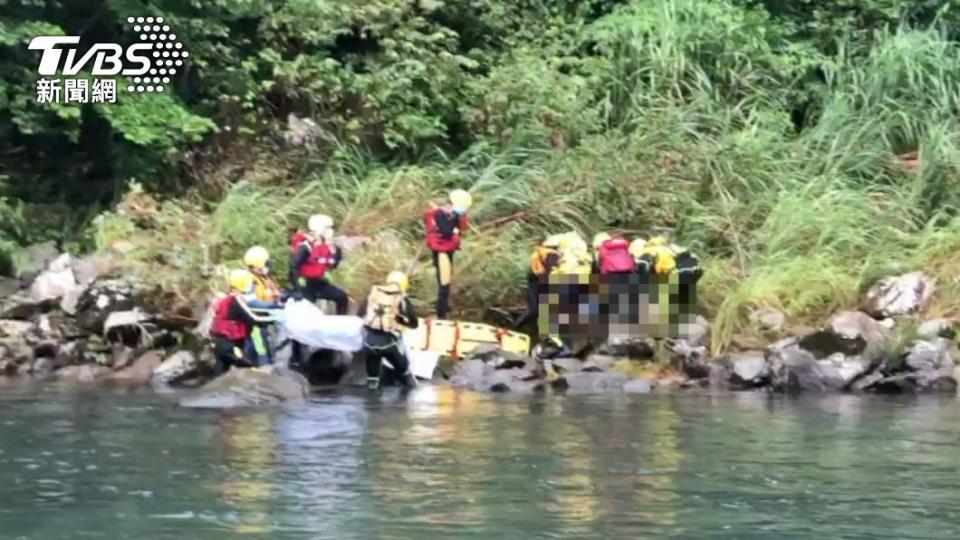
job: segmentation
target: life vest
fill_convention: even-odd
[[[426,230],[426,244],[432,251],[447,253],[457,251],[460,247],[462,233],[467,227],[467,219],[465,214],[459,216],[456,232],[445,238],[438,228],[436,222],[436,212],[443,212],[449,215],[453,212],[441,207],[428,210],[423,216]]]
[[[254,295],[255,299],[261,302],[272,303],[276,303],[278,300],[280,291],[276,283],[270,278],[253,273],[254,279]]]
[[[635,262],[629,252],[629,243],[625,239],[617,237],[605,241],[599,246],[598,253],[599,269],[601,274],[633,272],[636,267]]]
[[[566,250],[561,252],[559,261],[551,273],[560,274],[583,275],[588,275],[592,273],[592,260],[589,253],[581,250]]]
[[[372,288],[367,300],[366,312],[364,316],[364,324],[367,328],[399,335],[401,330],[397,317],[400,312],[400,306],[404,296],[396,285],[377,285]]]
[[[290,238],[290,244],[291,254],[296,253],[296,252],[301,244],[308,241],[305,231],[298,229]]]
[[[311,279],[322,279],[325,275],[326,271],[336,263],[335,252],[334,248],[328,244],[319,241],[311,244],[305,239],[301,244],[306,243],[310,250],[307,260],[298,267],[297,273],[299,277]]]
[[[641,254],[641,259],[644,256],[649,256],[653,258],[653,265],[652,269],[654,273],[663,275],[668,274],[674,271],[676,267],[676,262],[674,253],[667,246],[647,246]]]
[[[251,329],[245,322],[231,319],[228,318],[231,303],[237,298],[234,294],[230,294],[218,301],[214,310],[214,317],[211,325],[210,332],[211,336],[221,337],[231,341],[240,341],[245,339],[249,336]]]
[[[531,252],[530,259],[530,270],[533,275],[538,276],[543,276],[546,272],[546,260],[548,256],[556,252],[556,249],[543,246],[538,246]]]

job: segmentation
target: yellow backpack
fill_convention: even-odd
[[[561,253],[560,259],[555,271],[560,274],[583,275],[589,275],[592,271],[592,261],[589,252],[578,250],[566,250]]]
[[[544,264],[546,258],[555,250],[544,246],[538,246],[531,252],[530,259],[530,269],[533,275],[538,276],[542,276],[546,271]]]
[[[654,268],[655,273],[663,275],[668,274],[674,271],[676,267],[676,262],[674,253],[668,248],[661,246],[657,246],[654,250],[655,261]]]
[[[367,306],[363,324],[370,329],[397,334],[401,333],[401,327],[397,321],[403,296],[400,288],[395,285],[377,285],[372,288],[367,300]]]

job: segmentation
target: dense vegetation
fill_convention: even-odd
[[[715,321],[714,346],[720,349],[736,332],[749,332],[749,309],[761,306],[781,307],[797,325],[854,302],[863,286],[885,274],[920,267],[941,278],[934,311],[953,313],[958,290],[960,128],[956,114],[960,99],[956,2],[905,0],[784,1],[780,0],[518,0],[76,0],[0,0],[0,251],[52,236],[68,246],[118,250],[184,299],[206,294],[219,264],[231,264],[253,242],[285,254],[286,232],[315,210],[333,214],[344,234],[379,235],[376,244],[352,256],[338,276],[355,297],[390,259],[414,271],[421,299],[433,293],[433,280],[419,245],[420,215],[426,203],[458,185],[474,192],[476,229],[460,259],[455,305],[467,308],[518,301],[528,248],[545,233],[571,227],[645,233],[663,228],[702,254],[709,266],[701,297]],[[44,33],[80,34],[85,42],[130,40],[126,16],[163,15],[192,54],[186,68],[164,95],[123,95],[115,106],[38,106],[35,92],[37,55],[25,48],[31,36]]]

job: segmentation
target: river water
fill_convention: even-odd
[[[236,538],[316,539],[389,538],[427,540],[435,538],[960,538],[960,404],[958,400],[844,396],[795,398],[757,394],[659,394],[630,397],[498,397],[424,387],[411,394],[319,393],[307,404],[269,410],[223,412],[177,409],[166,398],[146,392],[3,390],[0,401],[0,538],[38,539],[124,538],[196,540]]]

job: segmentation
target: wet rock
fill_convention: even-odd
[[[278,366],[268,366],[263,368],[253,369],[232,369],[223,375],[211,381],[199,389],[194,394],[180,401],[180,406],[194,408],[227,408],[265,406],[293,402],[304,402],[309,393],[309,384],[305,377],[294,371]]]
[[[710,377],[710,369],[709,352],[706,347],[702,346],[694,347],[684,340],[667,340],[667,347],[671,354],[671,362],[674,368],[683,373],[688,377],[692,379],[700,379]]]
[[[799,340],[799,346],[810,352],[817,358],[826,358],[834,354],[840,353],[847,356],[862,355],[871,359],[880,358],[890,342],[890,331],[868,315],[858,311],[843,311],[831,317],[825,329],[808,335]]]
[[[528,364],[534,361],[532,358],[503,350],[496,346],[491,344],[481,344],[473,349],[466,357],[465,360],[478,360],[499,367],[507,368],[514,367],[529,367]]]
[[[903,315],[915,312],[930,298],[934,289],[934,281],[921,272],[912,272],[906,274],[884,278],[873,285],[867,291],[864,302],[864,310],[875,317],[882,318]]]
[[[83,362],[85,349],[83,341],[71,341],[69,342],[60,342],[55,344],[56,353],[52,355],[54,362],[57,367],[67,366],[73,364],[79,364]],[[52,356],[47,354],[43,354],[35,349],[37,356]]]
[[[651,338],[610,338],[596,349],[597,354],[639,360],[648,360],[654,357],[656,349],[656,342]]]
[[[770,374],[768,365],[763,352],[753,351],[733,355],[730,357],[731,369],[735,383],[746,386],[759,386],[765,384],[769,378]]]
[[[506,369],[499,369],[484,377],[479,387],[468,387],[475,390],[496,393],[501,393],[505,392],[516,393],[530,393],[542,389],[544,384],[543,381],[534,377],[531,371],[525,369],[515,368],[510,368]]]
[[[14,361],[8,358],[0,357],[0,375],[5,376],[13,376],[18,374],[18,364]]]
[[[25,342],[17,338],[5,338],[0,340],[0,359],[11,362],[15,365],[29,362],[34,358],[33,349]]]
[[[111,347],[110,356],[110,367],[117,371],[128,367],[133,363],[135,357],[133,349],[122,344],[115,344]]]
[[[93,364],[86,364],[82,365],[74,365],[65,367],[60,369],[55,372],[58,379],[61,380],[80,383],[90,383],[107,378],[112,374],[111,370],[105,366]]]
[[[706,345],[710,327],[709,321],[701,315],[696,315],[690,320],[680,324],[677,338],[684,340],[692,347],[697,347]]]
[[[48,307],[50,303],[42,302],[36,302],[26,293],[18,292],[0,299],[0,319],[4,319],[27,320],[40,313]]]
[[[57,366],[55,362],[49,358],[43,357],[35,359],[30,366],[30,372],[35,376],[44,376],[53,373]]]
[[[493,365],[479,359],[471,358],[460,362],[455,366],[452,375],[458,377],[471,381],[480,381],[487,375],[492,374],[495,370]]]
[[[582,369],[584,371],[600,371],[604,372],[612,370],[614,366],[619,360],[615,357],[595,354],[589,356],[583,364]]]
[[[162,356],[156,351],[148,351],[135,360],[132,364],[115,372],[111,377],[111,380],[128,384],[146,384],[150,382],[153,376],[154,371],[162,364]]]
[[[91,333],[102,334],[104,330],[104,324],[111,313],[132,310],[141,303],[141,298],[146,292],[144,286],[136,282],[125,279],[98,280],[86,290],[79,298],[76,308],[76,318],[80,327]]]
[[[837,353],[825,359],[817,360],[819,370],[834,384],[845,390],[851,389],[851,385],[874,370],[879,366],[879,358],[866,358],[859,356],[847,356]]]
[[[14,262],[13,275],[20,280],[27,282],[31,281],[38,275],[46,269],[50,263],[56,259],[60,254],[54,241],[49,241],[44,243],[34,244],[21,249],[14,255]]]
[[[559,368],[563,372],[578,372],[583,370],[584,363],[580,360],[576,358],[569,357],[567,358],[557,358],[552,360],[552,363],[555,368]]]
[[[651,392],[651,385],[648,380],[640,379],[633,379],[624,384],[623,389],[624,392],[630,394],[646,394]]]
[[[552,384],[555,389],[564,391],[569,394],[579,394],[602,393],[620,392],[630,379],[627,375],[614,372],[607,373],[597,372],[582,372],[568,373],[563,375]]]
[[[765,331],[778,332],[782,329],[786,321],[786,317],[784,313],[778,310],[770,308],[764,308],[753,312],[750,316],[751,321],[761,329]]]
[[[842,388],[842,382],[832,378],[830,373],[824,372],[812,353],[797,346],[792,346],[770,351],[767,356],[771,373],[771,387],[776,390],[785,392],[806,391],[823,392]]]
[[[938,392],[955,393],[958,385],[954,345],[951,340],[938,338],[933,341],[916,341],[904,356],[903,366],[904,372],[893,372],[865,387],[866,390],[889,393],[914,392]]]
[[[151,382],[156,386],[162,386],[174,384],[190,377],[198,375],[200,370],[201,364],[192,352],[186,351],[178,351],[164,360],[162,363],[153,370]]]
[[[35,278],[30,288],[30,297],[36,303],[58,300],[70,291],[76,291],[80,286],[77,282],[71,265],[72,259],[69,254],[63,254],[52,262],[45,271]]]
[[[919,325],[917,332],[918,337],[925,339],[930,339],[943,338],[952,339],[956,337],[955,323],[949,319],[940,318],[926,321]]]
[[[757,337],[740,335],[734,335],[731,340],[731,347],[736,350],[741,351],[748,351],[764,349],[766,345],[765,341]]]

